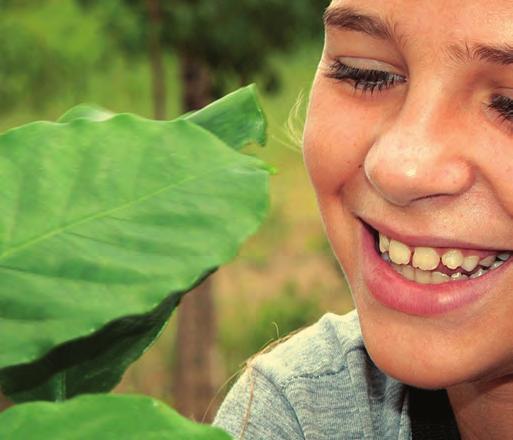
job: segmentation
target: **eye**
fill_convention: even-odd
[[[491,102],[488,106],[491,109],[497,112],[500,120],[513,124],[513,100],[505,96],[499,95],[493,95]]]
[[[380,91],[391,88],[397,84],[405,83],[407,80],[405,76],[385,71],[369,69],[364,69],[350,66],[341,62],[340,60],[335,60],[329,67],[326,76],[343,82],[347,82],[351,84],[355,90],[361,90],[362,94],[370,92],[371,96],[376,89]]]

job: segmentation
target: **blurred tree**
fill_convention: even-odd
[[[107,2],[96,0],[77,0],[84,6],[102,11],[106,34],[130,57],[147,57],[151,65],[155,119],[165,119],[166,97],[164,53],[171,53],[179,60],[181,75],[183,112],[200,108],[226,93],[230,83],[243,85],[258,75],[262,78],[267,92],[279,88],[279,77],[270,64],[270,55],[287,51],[321,33],[322,28],[321,15],[329,0],[114,0]],[[215,376],[215,344],[216,326],[210,278],[191,294],[186,296],[179,310],[175,363],[175,369],[173,373],[175,406],[185,416],[198,420],[211,421],[212,413],[206,412],[218,384]]]
[[[0,104],[0,112],[10,111],[19,104],[40,110],[56,97],[65,92],[73,96],[79,96],[87,84],[87,73],[96,67],[101,61],[105,53],[99,39],[100,27],[95,20],[83,18],[83,14],[72,0],[0,0],[0,6],[2,13],[0,20]]]
[[[229,82],[234,81],[243,85],[258,75],[262,78],[266,89],[271,91],[279,86],[279,77],[269,62],[271,54],[287,52],[308,39],[319,37],[322,28],[321,15],[329,0],[218,0],[214,2],[210,0],[113,0],[106,2],[95,0],[77,0],[81,5],[96,9],[105,25],[105,32],[129,58],[149,58],[152,64],[153,82],[159,84],[153,88],[165,95],[164,66],[162,60],[165,53],[171,53],[180,60],[183,84],[183,110],[187,111],[199,108],[212,100],[226,94]],[[156,101],[163,98],[154,95]]]

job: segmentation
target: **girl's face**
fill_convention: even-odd
[[[513,9],[512,0],[386,0],[334,0],[326,15],[326,43],[313,87],[304,138],[304,158],[316,192],[327,234],[351,287],[369,354],[382,370],[401,381],[425,388],[445,388],[459,383],[501,381],[513,371],[513,258],[507,259],[513,248]]]

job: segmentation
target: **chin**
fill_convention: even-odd
[[[373,344],[369,344],[368,352],[375,365],[384,373],[400,382],[417,388],[428,389],[437,389],[448,388],[465,382],[469,382],[467,374],[462,370],[461,365],[457,366],[452,365],[446,362],[423,362],[423,360],[412,361],[405,358],[399,359],[391,357],[380,349],[373,350]]]
[[[501,347],[488,343],[485,338],[476,338],[471,325],[458,329],[445,327],[435,320],[409,316],[385,309],[379,304],[368,304],[356,295],[355,301],[359,314],[363,337],[368,354],[376,366],[385,374],[407,385],[425,389],[438,389],[447,388],[465,383],[480,382],[489,382],[512,373],[499,366],[512,365],[512,354],[508,354]]]

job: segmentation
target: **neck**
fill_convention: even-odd
[[[454,386],[447,389],[449,398],[458,426],[462,440],[492,440],[510,438],[513,431],[513,376],[509,376],[486,383],[467,383]]]

